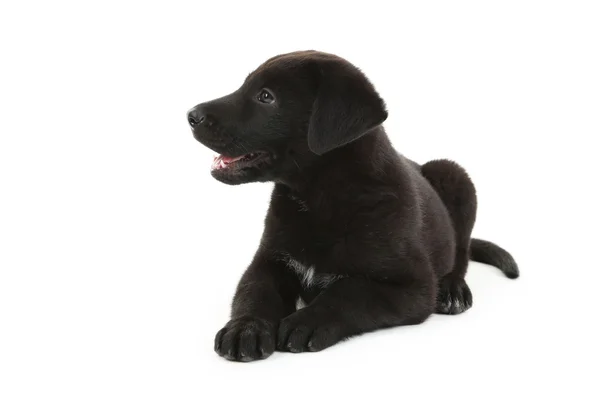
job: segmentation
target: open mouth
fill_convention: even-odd
[[[223,155],[215,155],[211,168],[212,171],[221,170],[230,170],[248,168],[257,165],[261,160],[265,159],[269,154],[265,152],[254,152],[235,157],[231,157]]]

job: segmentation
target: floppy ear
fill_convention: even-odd
[[[386,110],[385,104],[366,77],[360,70],[344,60],[335,60],[319,61],[318,66],[319,72],[317,93],[308,127],[308,144],[311,151],[319,155],[354,141],[372,129],[385,121],[388,115]]]

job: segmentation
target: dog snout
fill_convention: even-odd
[[[201,108],[196,107],[189,111],[187,116],[188,122],[192,128],[199,127],[197,126],[209,127],[213,126],[216,122],[215,118],[211,115],[207,113]]]

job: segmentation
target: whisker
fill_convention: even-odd
[[[298,168],[299,172],[302,173],[302,171],[299,165],[293,156],[290,153],[290,156],[294,162],[294,163]]]
[[[249,152],[247,148],[244,146],[242,141],[240,140],[241,141],[236,141],[234,142],[236,145],[247,153]]]
[[[238,148],[243,151],[246,152],[247,152],[247,151],[243,145],[236,140],[235,139],[232,143]]]

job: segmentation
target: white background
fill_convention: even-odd
[[[235,3],[196,0],[191,2],[43,2],[2,2],[0,13],[0,399],[208,399],[236,396],[246,399],[345,398],[540,398],[546,394],[579,399],[598,398],[598,232],[598,136],[600,132],[600,15],[597,2],[562,1],[440,2],[339,3],[253,0]],[[454,158],[469,171],[478,189],[480,207],[474,236],[497,242],[511,251],[521,266],[522,278],[511,282],[492,267],[473,263],[466,278],[474,294],[474,308],[460,316],[434,316],[421,326],[397,328],[362,336],[317,354],[274,354],[269,360],[242,365],[221,359],[213,352],[213,336],[227,320],[234,287],[258,244],[271,185],[262,183],[229,188],[209,176],[212,154],[193,139],[185,118],[188,108],[237,89],[247,74],[270,56],[299,49],[316,49],[340,54],[361,68],[372,80],[389,106],[388,132],[399,151],[419,162],[440,157]]]

